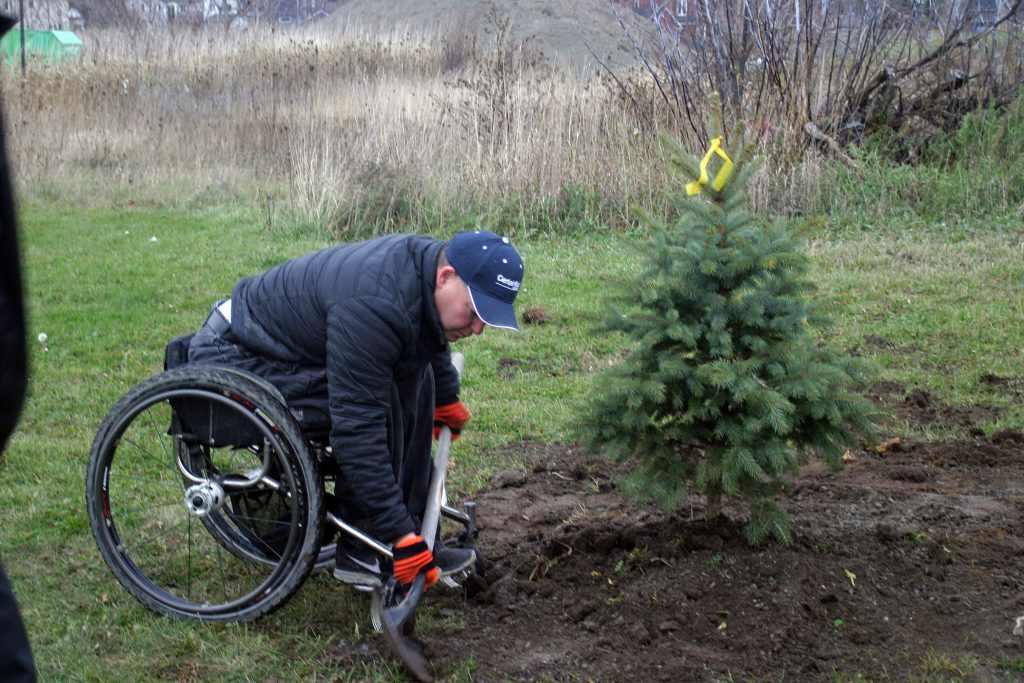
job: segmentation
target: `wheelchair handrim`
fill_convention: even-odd
[[[192,388],[163,391],[138,403],[115,423],[107,433],[103,451],[109,455],[99,471],[99,498],[101,505],[102,531],[107,537],[107,548],[113,551],[109,555],[118,565],[123,574],[131,577],[131,585],[124,586],[132,593],[140,592],[174,612],[184,616],[201,619],[237,612],[260,602],[288,576],[302,556],[299,547],[304,536],[302,530],[306,528],[306,516],[300,513],[305,507],[305,500],[297,500],[292,509],[292,523],[297,529],[290,536],[278,562],[268,576],[242,596],[216,605],[197,603],[178,596],[166,590],[155,582],[138,566],[122,543],[111,509],[110,496],[110,472],[115,460],[112,454],[127,428],[138,415],[156,404],[180,397],[203,398],[237,408],[242,404],[216,391]],[[270,420],[260,411],[252,410],[248,414],[264,437],[280,452],[283,448],[279,432]],[[289,490],[296,491],[295,474],[286,462],[282,462],[282,475],[286,476]]]

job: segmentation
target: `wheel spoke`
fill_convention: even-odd
[[[155,465],[162,468],[167,467],[174,470],[175,468],[173,456],[162,457],[152,454],[151,449],[140,443],[138,440],[122,437],[122,443],[132,446],[138,454],[142,456],[144,460],[151,462]]]
[[[153,435],[159,435],[161,431],[159,426],[155,422],[154,411],[146,411],[147,417],[149,420]],[[157,439],[164,448],[164,453],[165,459],[161,462],[173,463],[173,458],[163,439]],[[168,419],[163,430],[167,430],[170,425],[170,420],[171,408],[169,404],[166,405]]]

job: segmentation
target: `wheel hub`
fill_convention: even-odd
[[[217,482],[207,481],[189,487],[185,492],[184,500],[187,508],[191,514],[197,517],[204,517],[220,509],[225,500],[224,490]]]

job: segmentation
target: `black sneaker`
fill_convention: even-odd
[[[360,544],[338,539],[334,573],[335,578],[341,581],[358,587],[375,588],[383,585],[383,564],[380,555],[369,548]]]
[[[476,559],[476,555],[473,550],[465,548],[443,545],[437,545],[434,551],[434,560],[440,572],[441,576],[451,575],[466,571],[472,567]]]

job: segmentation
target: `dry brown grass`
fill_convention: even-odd
[[[452,216],[471,216],[530,230],[561,220],[615,225],[626,220],[630,204],[664,209],[665,170],[657,135],[668,130],[699,158],[707,145],[709,96],[716,88],[723,93],[733,120],[724,122],[727,135],[744,119],[746,140],[726,139],[727,149],[752,140],[765,161],[749,187],[754,209],[772,214],[798,212],[813,205],[820,194],[822,168],[831,165],[855,131],[861,137],[871,121],[905,121],[892,131],[910,157],[923,143],[903,134],[926,119],[923,109],[897,117],[885,107],[903,102],[887,96],[892,87],[863,87],[863,80],[891,57],[891,46],[874,33],[861,61],[819,48],[803,69],[786,55],[804,55],[780,32],[777,56],[788,69],[784,87],[766,84],[737,91],[732,66],[756,63],[751,45],[709,61],[707,47],[732,44],[721,39],[690,50],[679,43],[661,54],[648,52],[650,68],[586,78],[573,69],[555,69],[517,38],[513,20],[494,12],[483,34],[462,24],[396,25],[391,32],[355,22],[331,22],[329,33],[173,29],[143,33],[111,30],[85,33],[85,56],[79,63],[32,67],[23,82],[18,71],[1,70],[13,164],[21,195],[78,203],[244,204],[268,209],[268,221],[283,211],[338,236],[353,230],[446,227]],[[979,71],[1001,79],[984,92],[1009,92],[1023,70],[988,67],[1008,61],[991,58],[991,50],[1019,44],[1018,33],[993,34],[973,51],[957,48],[954,55],[985,55]],[[880,114],[859,116],[857,126],[829,124],[828,112],[849,111],[849,101],[873,103],[881,98]],[[958,101],[955,118],[931,129],[951,134],[964,114],[996,98],[952,90]],[[823,40],[840,34],[826,22],[807,25]],[[806,124],[818,124],[831,138],[809,138]],[[904,52],[914,56],[915,36],[905,31]],[[882,19],[865,17],[865,32]],[[779,77],[774,67],[756,72]]]
[[[474,57],[456,70],[451,65],[452,46],[423,35],[370,35],[354,29],[329,36],[259,31],[238,33],[177,31],[132,36],[115,31],[87,33],[85,56],[80,63],[31,67],[23,83],[18,72],[3,71],[10,147],[19,190],[26,195],[59,196],[73,202],[201,202],[224,197],[263,202],[268,196],[291,207],[304,218],[343,233],[358,207],[371,203],[407,207],[426,201],[443,211],[510,200],[543,202],[557,197],[566,186],[588,187],[623,203],[650,195],[659,166],[650,140],[640,139],[626,114],[598,81],[577,80],[496,42],[488,52],[471,45]]]

